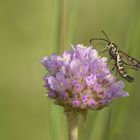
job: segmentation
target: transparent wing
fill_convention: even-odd
[[[123,52],[124,51],[119,50],[120,55],[122,60],[124,63],[125,64],[129,66],[131,66],[129,67],[136,70],[140,70],[140,61],[139,61],[136,59],[130,56]]]

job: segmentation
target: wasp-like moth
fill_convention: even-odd
[[[107,35],[104,31],[101,32],[105,35],[106,39],[102,38],[94,38],[90,40],[90,44],[93,40],[102,40],[106,42],[107,42],[106,48],[105,48],[103,52],[108,51],[110,56],[110,60],[113,59],[115,63],[114,62],[114,67],[111,69],[116,69],[116,72],[120,74],[123,78],[129,82],[131,82],[135,79],[129,75],[128,74],[125,69],[124,66],[125,65],[129,66],[131,68],[136,70],[140,70],[140,61],[139,61],[125,53],[121,50],[119,48],[116,44],[109,40],[108,36]]]

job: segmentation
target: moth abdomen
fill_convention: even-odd
[[[117,62],[116,63],[116,68],[119,74],[125,79],[130,82],[131,82],[135,79],[133,77],[129,76],[127,72],[125,71],[122,61],[121,60]]]

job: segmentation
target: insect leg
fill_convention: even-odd
[[[108,60],[107,65],[109,65],[110,61],[111,63],[112,57],[111,55],[110,58]]]
[[[114,64],[114,65],[110,71],[113,72],[115,71],[115,79],[117,79],[117,73],[118,75],[116,64]]]
[[[110,71],[111,71],[111,72],[115,70],[116,66],[114,65]]]
[[[104,49],[100,49],[99,52],[100,53],[104,53],[109,50],[107,49],[109,48],[102,48]]]

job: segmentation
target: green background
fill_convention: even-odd
[[[70,49],[70,44],[77,44],[81,43],[85,45],[89,45],[89,40],[94,37],[104,37],[100,31],[104,30],[113,41],[123,50],[136,58],[140,59],[140,0],[0,0],[0,140],[67,140],[67,122],[61,107],[54,105],[52,101],[43,95],[47,92],[43,87],[43,77],[46,71],[40,63],[40,59],[45,55],[49,55],[54,52],[60,54],[66,49]],[[130,70],[129,73],[135,77],[135,81],[131,84],[126,81],[126,89],[130,94],[130,96],[126,98],[116,100],[108,107],[100,111],[90,111],[87,118],[86,128],[81,117],[79,121],[79,140],[140,140],[140,92],[139,88],[140,84],[140,72],[135,72]]]

